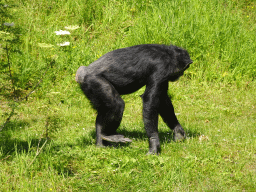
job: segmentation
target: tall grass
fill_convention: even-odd
[[[234,82],[247,81],[255,78],[255,25],[248,25],[244,19],[248,19],[241,9],[237,9],[235,4],[231,1],[203,1],[199,0],[187,1],[131,1],[106,1],[80,0],[60,2],[56,1],[45,1],[33,0],[31,1],[18,1],[11,3],[16,7],[5,8],[12,16],[8,20],[24,30],[21,36],[23,43],[19,44],[19,51],[11,54],[13,72],[17,80],[17,86],[24,88],[28,87],[32,80],[37,81],[46,65],[46,58],[52,58],[55,54],[56,64],[54,70],[59,72],[68,71],[71,75],[79,65],[87,65],[103,54],[111,50],[132,45],[148,43],[169,44],[174,44],[188,49],[194,61],[190,71],[186,75],[190,78],[201,80]],[[69,38],[61,38],[56,36],[54,32],[61,29],[68,25],[80,25],[79,29],[73,32]],[[57,42],[65,40],[71,41],[71,47],[61,49],[56,46]],[[51,48],[39,48],[37,43],[47,43],[55,46]],[[6,64],[6,57],[2,57],[2,62]],[[251,19],[255,19],[255,14],[250,14]],[[244,9],[253,9],[250,7]]]
[[[194,64],[190,73],[194,74],[195,78],[204,79],[211,81],[227,79],[240,81],[255,76],[255,33],[255,24],[250,30],[244,24],[241,11],[234,10],[231,1],[208,1],[204,2],[200,1],[176,1],[160,2],[150,4],[152,5],[141,15],[137,25],[131,31],[131,38],[137,40],[134,42],[148,43],[150,38],[151,42],[170,44],[171,43],[187,48],[191,54],[194,60]]]

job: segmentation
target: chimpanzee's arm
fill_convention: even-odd
[[[163,83],[161,82],[154,82],[154,79],[151,79],[147,85],[145,92],[142,96],[143,102],[143,118],[146,132],[149,139],[149,153],[152,154],[159,153],[160,151],[160,144],[158,132],[158,117],[159,111],[158,113],[159,107],[161,102],[160,99],[162,96],[167,90]]]
[[[166,93],[162,95],[160,102],[159,109],[159,113],[164,121],[168,126],[168,127],[174,131],[174,140],[176,141],[183,140],[185,137],[185,132],[182,127],[178,121],[177,117],[176,117],[172,103],[166,92]],[[167,81],[165,86],[168,88],[168,83]]]

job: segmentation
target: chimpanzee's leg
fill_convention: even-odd
[[[142,95],[143,103],[143,119],[146,132],[147,135],[149,139],[149,150],[148,154],[155,154],[160,153],[161,147],[160,149],[160,144],[158,132],[158,110],[160,102],[161,90],[161,86],[153,85],[149,85],[151,86],[146,87],[145,93]]]
[[[96,120],[96,145],[103,146],[103,140],[115,142],[130,142],[131,140],[123,136],[116,133],[116,131],[120,124],[122,119],[124,108],[124,102],[118,93],[112,85],[108,81],[101,77],[87,75],[84,79],[84,82],[80,83],[83,91],[88,98],[96,109],[97,109],[98,113]]]
[[[119,126],[121,122],[124,108],[124,102],[121,98],[120,96],[112,99],[113,106],[112,107],[104,106],[106,107],[101,106],[98,110],[98,113],[96,121],[96,131],[97,139],[96,144],[100,146],[104,145],[105,142],[101,141],[103,140],[111,142],[129,142],[133,141],[128,138],[126,138],[122,135],[117,133],[116,131]]]
[[[99,114],[99,112],[96,118],[96,126],[95,124],[96,128],[96,145],[101,146],[103,146],[103,141],[101,136],[102,134],[103,125],[102,121],[103,123],[103,118],[102,114]]]
[[[174,141],[179,141],[184,139],[185,137],[185,132],[184,130],[178,121],[174,111],[174,109],[171,101],[167,94],[163,95],[162,96],[159,109],[159,113],[164,121],[168,126],[169,128],[173,130],[174,134]]]

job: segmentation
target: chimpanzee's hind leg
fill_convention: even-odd
[[[96,109],[97,109],[98,113],[96,120],[96,144],[100,146],[104,145],[102,140],[113,142],[131,142],[131,139],[126,138],[122,135],[117,134],[116,131],[120,124],[122,119],[125,104],[119,94],[111,84],[105,79],[101,77],[93,76],[89,76],[85,77],[83,83],[81,83],[81,87],[83,91],[88,98]]]
[[[103,107],[101,106],[98,110],[98,114],[96,120],[96,144],[100,146],[104,145],[104,144],[103,140],[111,142],[131,142],[130,138],[126,138],[122,135],[117,133],[116,131],[120,124],[122,119],[124,107],[124,103],[120,96],[113,99],[112,100],[112,107]]]

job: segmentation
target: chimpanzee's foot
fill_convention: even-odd
[[[149,140],[149,153],[148,151],[147,155],[155,154],[159,154],[161,151],[159,139],[158,135],[153,136],[155,137],[150,137]]]
[[[116,143],[120,142],[124,143],[128,142],[132,142],[132,140],[128,138],[126,138],[122,135],[121,134],[111,135],[107,136],[102,134],[101,136],[102,140],[108,141],[111,142],[116,142]]]
[[[182,125],[178,125],[173,129],[174,135],[174,141],[177,142],[184,140],[186,137],[184,129],[180,126]]]

